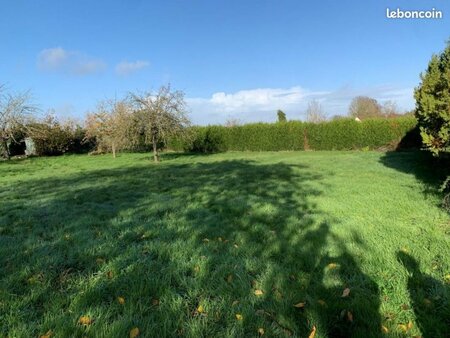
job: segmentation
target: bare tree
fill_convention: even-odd
[[[240,120],[236,118],[228,118],[225,123],[225,127],[234,127],[238,126],[242,124],[241,120]]]
[[[313,100],[308,103],[308,107],[306,111],[306,121],[314,123],[318,123],[322,122],[326,120],[326,116],[323,109],[321,104],[317,101]]]
[[[37,109],[37,108],[30,103],[31,99],[29,92],[17,93],[18,94],[7,93],[5,88],[2,84],[0,87],[0,144],[3,149],[3,156],[8,159],[10,159],[10,155],[8,147],[9,143],[17,141],[14,136],[16,132],[25,130],[27,121]]]
[[[382,109],[380,105],[377,100],[366,96],[356,96],[352,101],[349,108],[349,115],[352,117],[361,119],[377,117],[383,117]]]
[[[115,159],[117,152],[131,145],[134,140],[134,134],[132,133],[133,117],[130,106],[124,101],[105,100],[98,104],[97,112],[88,114],[85,125],[86,129],[86,139],[95,138],[97,142],[98,150],[103,151],[111,151]]]
[[[401,113],[396,102],[389,100],[385,102],[384,102],[382,106],[382,112],[384,116],[390,118],[397,117],[402,114]]]
[[[187,110],[183,91],[172,91],[169,85],[160,87],[158,91],[139,94],[131,93],[130,98],[135,110],[135,113],[140,134],[144,136],[145,143],[152,144],[154,161],[159,162],[159,150],[162,145],[167,144],[169,137],[182,137],[187,135],[187,128],[190,124],[187,114]]]

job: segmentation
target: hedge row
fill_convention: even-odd
[[[281,123],[257,123],[231,127],[219,126],[193,127],[190,141],[171,140],[167,147],[176,150],[184,150],[202,152],[211,152],[227,150],[236,151],[278,151],[301,150],[331,150],[374,149],[385,148],[394,149],[408,134],[413,141],[408,142],[409,146],[420,146],[420,139],[415,131],[416,125],[416,119],[410,116],[388,119],[369,119],[359,122],[352,119],[340,119],[316,124],[297,121],[293,121]]]

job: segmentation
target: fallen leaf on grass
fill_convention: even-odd
[[[204,242],[206,243],[210,241],[209,240],[208,238],[204,238],[203,241]]]
[[[327,304],[325,301],[320,299],[321,300],[316,301],[322,306],[326,306]]]
[[[263,328],[259,328],[258,331],[259,336],[263,336],[265,333],[265,332]]]
[[[124,298],[119,296],[118,298],[117,296],[117,301],[120,302],[118,303],[122,305],[125,304],[125,299]]]
[[[243,320],[243,316],[241,314],[237,313],[236,315],[236,319],[239,321],[242,321]]]
[[[79,324],[87,326],[91,324],[92,324],[93,320],[88,316],[81,316],[78,322],[79,322]]]
[[[339,266],[335,263],[331,263],[327,265],[327,268],[331,270],[332,269],[338,268],[336,267]]]
[[[202,305],[199,305],[197,308],[197,312],[199,313],[203,313],[204,311],[204,309]]]
[[[423,303],[427,306],[431,306],[432,304],[431,300],[427,299],[429,298],[424,298]]]
[[[234,302],[233,300],[232,306],[234,306],[240,303],[238,302],[240,301],[236,300]]]
[[[382,325],[381,328],[381,330],[382,332],[387,334],[388,332],[389,334],[389,330],[386,326]]]
[[[307,304],[305,302],[302,302],[295,304],[294,307],[299,308],[305,308],[303,307]]]
[[[444,278],[444,280],[447,282],[445,283],[450,283],[450,274],[447,274]]]
[[[309,335],[308,338],[314,338],[316,334],[316,328],[317,327],[313,326],[312,330]]]
[[[413,328],[413,324],[410,320],[407,324],[399,324],[398,327],[401,331],[406,332],[407,332]]]
[[[345,288],[343,291],[342,296],[340,297],[344,298],[349,296],[350,292],[350,288]]]
[[[349,311],[347,311],[347,317],[348,321],[353,322],[353,316],[351,312]]]
[[[104,263],[105,263],[105,259],[101,258],[97,258],[96,261],[96,263],[100,265]]]
[[[233,275],[231,273],[229,276],[228,274],[227,281],[228,283],[232,283],[233,279]]]
[[[112,279],[114,275],[112,271],[107,271],[106,275],[108,277],[106,278]]]
[[[135,327],[136,328],[131,329],[129,333],[129,337],[131,338],[135,338],[135,337],[139,336],[140,332],[139,328]]]
[[[408,331],[407,326],[404,324],[399,324],[398,327],[401,331],[406,332]]]
[[[256,289],[254,292],[254,293],[256,296],[260,296],[263,295],[263,291],[259,289]]]
[[[152,298],[152,305],[157,306],[158,306],[160,302],[159,299],[154,298],[153,300]]]
[[[43,335],[40,336],[40,338],[50,338],[53,334],[52,330],[49,330],[48,332]]]
[[[236,244],[233,245],[235,246],[233,247],[238,248],[238,245]]]

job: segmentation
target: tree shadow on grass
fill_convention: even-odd
[[[307,336],[315,325],[321,337],[378,336],[380,327],[378,286],[359,268],[358,257],[352,257],[343,240],[332,234],[331,228],[338,225],[334,219],[317,208],[314,199],[324,193],[322,174],[312,173],[307,166],[279,163],[270,165],[244,160],[187,164],[169,163],[85,172],[65,178],[30,180],[1,193],[3,200],[0,207],[0,280],[2,287],[0,310],[1,334],[15,336],[44,334],[48,329],[61,336],[125,336],[133,326],[140,327],[143,336],[255,336],[262,327],[268,336]],[[86,328],[76,323],[82,314],[96,320]],[[351,288],[350,296],[340,297],[346,287]],[[117,302],[118,296],[125,298],[125,305]],[[300,302],[305,303],[303,307],[293,307]]]
[[[429,152],[421,151],[409,151],[405,152],[386,152],[383,157],[380,158],[381,163],[390,168],[392,168],[404,173],[412,174],[421,182],[425,184],[424,195],[439,196],[443,194],[439,191],[440,187],[447,176],[450,175],[450,168],[448,160],[439,160],[432,156]]]
[[[421,272],[417,260],[408,254],[403,252],[397,252],[397,259],[404,265],[408,273],[408,288],[412,305],[418,325],[422,333],[424,338],[433,338],[448,337],[448,331],[450,327],[450,287],[435,279]]]

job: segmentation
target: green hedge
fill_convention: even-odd
[[[231,127],[220,126],[192,127],[190,141],[170,140],[167,147],[174,150],[181,150],[205,152],[215,152],[202,150],[201,144],[211,144],[210,140],[219,140],[221,150],[242,151],[280,151],[303,150],[331,150],[372,149],[386,148],[395,149],[401,141],[416,125],[415,117],[403,117],[387,119],[369,119],[359,122],[352,119],[340,119],[316,124],[297,121],[293,121],[282,123],[257,123]],[[413,146],[419,147],[420,143]]]

